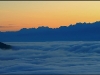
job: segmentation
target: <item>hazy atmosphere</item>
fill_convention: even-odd
[[[95,74],[100,74],[100,1],[0,1],[0,74],[48,74],[80,74],[78,75],[85,74],[92,74],[97,75]]]
[[[94,22],[100,20],[99,17],[100,19],[100,7],[99,9],[100,5],[100,1],[0,1],[0,31],[14,31],[18,30],[22,28],[29,28],[33,27],[37,28],[39,26],[50,26],[48,27],[55,28],[61,26],[67,26],[71,24],[74,24],[78,22]]]

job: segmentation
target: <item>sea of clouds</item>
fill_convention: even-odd
[[[9,44],[13,46],[13,49],[9,50],[1,50],[0,48],[0,74],[100,74],[100,41],[56,41],[52,42],[6,42],[4,43]]]

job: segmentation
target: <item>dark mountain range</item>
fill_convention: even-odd
[[[43,26],[41,27],[36,28],[38,29],[34,28],[30,28],[28,29],[24,28],[18,31],[14,32],[0,32],[0,41],[3,42],[26,42],[41,41],[100,41],[100,21],[96,21],[98,22],[90,23],[77,23],[74,25],[66,26],[62,26],[58,28],[54,28],[44,27]]]

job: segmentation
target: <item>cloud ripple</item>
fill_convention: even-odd
[[[7,44],[13,45],[14,48],[11,50],[0,50],[0,74],[92,74],[90,73],[96,74],[100,74],[100,55],[100,42],[94,41],[84,41],[86,42],[80,41],[71,41],[73,42],[67,41],[66,42],[60,41],[57,41],[53,42],[25,42],[27,43],[19,42],[7,42]]]

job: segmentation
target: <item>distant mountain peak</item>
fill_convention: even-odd
[[[27,41],[27,42],[31,41],[29,42],[36,41],[100,41],[100,21],[95,21],[97,22],[89,23],[85,23],[87,22],[81,23],[77,23],[74,25],[65,26],[61,26],[58,28],[50,28],[46,26],[45,28],[45,26],[41,26],[37,28],[28,28],[30,29],[26,28],[22,28],[21,30],[14,32],[0,32],[0,34],[1,38],[0,36],[1,41],[6,41],[4,42],[8,41],[12,41],[10,42],[14,41],[18,41],[16,42],[20,41],[23,42]]]

